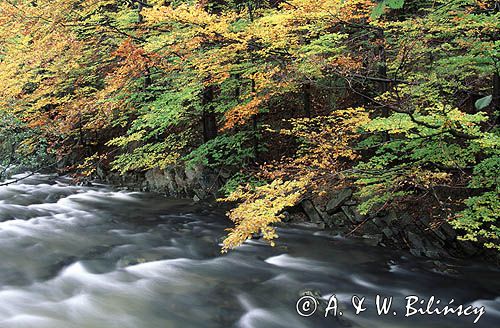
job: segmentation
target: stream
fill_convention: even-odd
[[[345,327],[437,327],[500,327],[500,271],[493,266],[482,262],[451,260],[439,263],[440,270],[432,260],[413,257],[409,253],[370,246],[359,240],[344,239],[306,225],[291,225],[280,229],[276,248],[258,240],[250,240],[241,247],[225,255],[220,255],[220,241],[230,223],[226,217],[216,210],[189,201],[173,200],[151,193],[120,191],[106,185],[74,186],[68,178],[37,174],[13,184],[0,187],[0,328],[87,328],[254,327],[258,328]],[[425,301],[434,295],[443,305],[454,299],[452,304],[482,308],[485,312],[474,325],[477,315],[405,315],[408,295],[414,295]],[[314,315],[303,317],[297,313],[297,300],[310,292],[320,294],[323,299]],[[389,315],[378,315],[375,306],[376,295],[394,298]],[[343,316],[324,315],[323,310],[333,295]],[[355,294],[360,299],[365,296],[364,306],[367,310],[357,314],[351,302]]]

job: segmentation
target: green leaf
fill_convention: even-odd
[[[400,9],[402,8],[404,4],[404,0],[386,0],[382,2],[390,8],[393,9]]]
[[[385,2],[381,2],[377,4],[372,11],[371,15],[371,19],[375,19],[379,18],[383,14],[385,7]]]
[[[475,106],[477,110],[481,110],[489,106],[492,101],[492,95],[491,95],[481,98],[475,102]]]
[[[405,0],[383,0],[377,4],[372,11],[371,18],[373,19],[377,19],[384,14],[384,10],[387,6],[388,7],[392,9],[401,9],[404,5]]]

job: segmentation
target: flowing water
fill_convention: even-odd
[[[83,187],[71,185],[68,180],[47,175],[36,175],[11,185],[0,187],[0,328],[77,328],[262,327],[439,327],[500,327],[500,283],[498,270],[485,264],[455,261],[446,264],[448,270],[437,271],[431,261],[412,257],[408,254],[366,245],[359,241],[341,239],[310,228],[297,226],[279,229],[278,247],[272,248],[255,239],[227,255],[220,255],[220,239],[229,223],[223,215],[209,209],[200,208],[187,201],[169,200],[153,194],[117,191],[105,186]],[[415,315],[405,318],[405,298],[408,294],[427,299],[433,295],[447,304],[453,298],[455,304],[484,306],[485,313],[476,325],[472,323],[476,316]],[[308,318],[297,315],[296,303],[306,289],[320,293],[326,302],[333,293],[340,304],[343,317],[325,316],[320,312]],[[376,294],[394,297],[390,314],[378,316],[373,306]],[[366,298],[366,311],[356,315],[351,303],[352,295]]]

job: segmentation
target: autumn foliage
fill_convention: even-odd
[[[224,243],[224,250],[232,249],[258,233],[271,242],[277,237],[274,225],[282,219],[283,211],[307,197],[323,197],[342,184],[356,185],[362,213],[426,202],[432,220],[452,222],[464,239],[479,242],[490,248],[500,248],[498,171],[500,167],[498,124],[500,89],[500,17],[498,1],[453,0],[419,1],[389,0],[189,1],[131,0],[0,0],[0,159],[4,165],[19,162],[39,167],[54,162],[58,169],[91,176],[99,171],[114,170],[122,173],[198,163],[216,169],[225,168],[231,173],[221,193],[226,193],[224,200],[235,206],[228,214],[235,224]]]

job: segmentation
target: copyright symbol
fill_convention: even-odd
[[[317,302],[315,298],[311,296],[303,296],[297,301],[296,306],[296,310],[299,315],[303,317],[308,317],[312,315],[316,312],[317,308]]]

